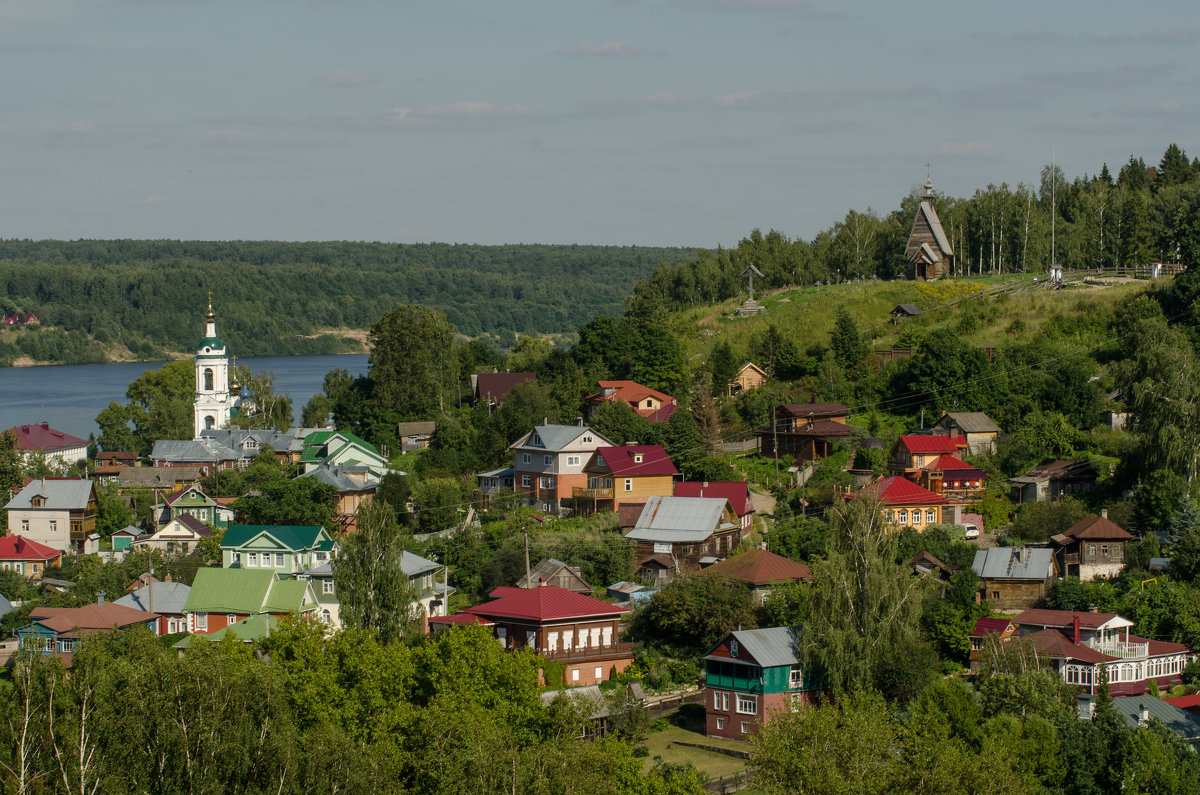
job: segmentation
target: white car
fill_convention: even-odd
[[[978,539],[980,535],[980,529],[975,525],[969,524],[964,526],[964,539],[971,540]]]

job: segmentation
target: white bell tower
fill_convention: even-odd
[[[194,438],[199,439],[202,431],[208,429],[222,429],[228,426],[234,404],[229,389],[229,361],[224,343],[215,335],[215,317],[210,300],[206,317],[205,335],[196,348],[195,359],[196,387],[194,406]]]

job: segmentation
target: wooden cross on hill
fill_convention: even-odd
[[[752,264],[751,263],[741,274],[741,276],[748,279],[749,298],[751,302],[754,300],[753,285],[753,280],[756,275],[761,278],[765,275]]]

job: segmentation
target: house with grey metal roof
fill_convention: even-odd
[[[586,488],[588,477],[583,468],[598,447],[614,447],[612,442],[586,425],[556,425],[547,423],[534,428],[510,446],[514,456],[513,488],[515,492],[526,495],[529,502],[548,512],[558,512],[573,504],[573,488]]]
[[[977,454],[994,450],[997,435],[1002,430],[985,412],[946,412],[932,427],[933,434],[954,437],[963,436],[971,453]]]
[[[93,481],[75,478],[33,478],[4,506],[7,513],[8,533],[63,551],[85,552],[88,544],[88,536],[95,532],[95,513],[96,499]]]
[[[155,634],[161,636],[186,631],[186,620],[184,616],[184,608],[191,589],[189,585],[168,580],[162,581],[153,581],[118,599],[113,603],[155,614],[159,617],[155,623]]]
[[[1155,719],[1169,730],[1177,734],[1194,749],[1200,749],[1200,716],[1151,695],[1135,695],[1113,699],[1113,705],[1125,718],[1130,727],[1142,726]],[[1090,714],[1093,701],[1084,699]]]
[[[784,713],[811,702],[819,696],[821,689],[812,676],[806,676],[797,650],[800,640],[800,630],[795,626],[732,631],[705,656],[706,735],[743,739],[755,732],[775,714]]]
[[[334,518],[339,524],[338,533],[353,532],[356,528],[356,514],[360,505],[373,499],[379,485],[381,478],[366,465],[347,465],[322,463],[298,477],[305,478],[314,478],[320,482],[332,487],[337,491],[338,503],[334,511]]]
[[[634,526],[624,535],[635,542],[636,567],[640,576],[658,583],[666,582],[679,572],[693,572],[724,559],[740,542],[742,534],[741,522],[727,499],[714,497],[673,497],[653,496],[648,498]]]
[[[220,470],[244,467],[253,459],[253,455],[247,456],[244,451],[238,451],[212,438],[203,438],[195,440],[156,440],[151,452],[151,458],[155,467],[166,467],[189,466],[199,467],[205,476],[210,475]]]
[[[408,578],[414,590],[415,600],[426,620],[431,617],[447,615],[447,596],[456,589],[446,587],[445,581],[438,581],[439,571],[443,569],[442,565],[407,551],[401,551],[401,569]],[[322,619],[336,629],[341,627],[340,618],[340,600],[337,593],[334,575],[335,560],[328,560],[318,565],[296,574],[296,579],[310,581],[320,610]]]
[[[984,582],[984,595],[993,609],[1001,611],[1019,611],[1031,608],[1051,587],[1059,572],[1058,564],[1050,547],[996,547],[978,550],[975,555],[972,568]]]

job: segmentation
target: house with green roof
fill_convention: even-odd
[[[374,446],[352,433],[333,430],[335,431],[315,431],[305,436],[299,460],[301,474],[306,474],[322,466],[367,467],[374,476],[381,477],[390,471],[387,458]]]
[[[173,644],[173,648],[183,650],[188,648],[192,642],[202,638],[210,642],[219,642],[229,635],[245,643],[250,643],[269,636],[278,629],[281,623],[281,619],[272,614],[255,614],[206,635],[189,635]]]
[[[281,579],[278,572],[268,569],[251,570],[232,568],[201,568],[197,572],[183,609],[187,631],[192,634],[209,635],[251,616],[265,614],[281,617],[296,614],[317,616],[318,601],[309,581],[297,579]]]
[[[223,568],[266,569],[286,575],[296,574],[319,566],[333,559],[335,545],[332,537],[324,527],[315,526],[241,525],[234,524],[229,527],[220,543]]]

